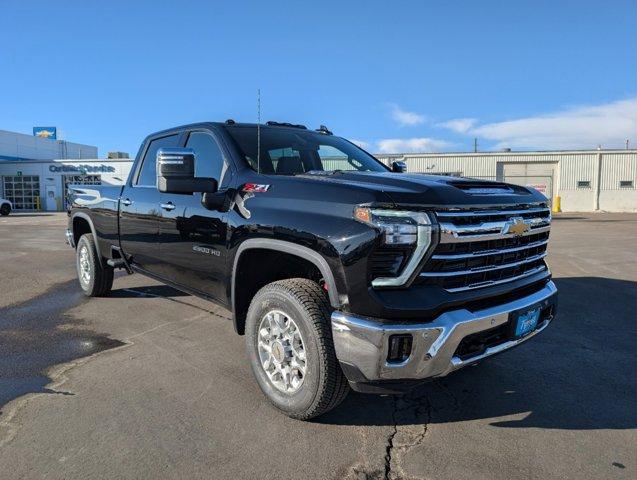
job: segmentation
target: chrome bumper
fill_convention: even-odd
[[[538,292],[511,302],[482,310],[473,312],[463,309],[446,312],[430,323],[411,324],[407,323],[383,323],[377,320],[357,317],[338,311],[333,312],[331,318],[334,346],[339,361],[358,370],[367,381],[387,380],[418,379],[443,376],[453,371],[515,346],[531,338],[546,328],[553,318],[546,318],[535,330],[524,337],[496,345],[473,357],[462,359],[455,354],[460,342],[469,335],[491,329],[507,323],[511,312],[533,306],[546,307],[556,302],[557,289],[552,281]],[[406,360],[400,363],[387,363],[389,337],[396,334],[411,334],[413,338],[411,354]]]
[[[75,248],[75,244],[73,234],[71,230],[67,228],[66,233],[66,241],[71,247]]]

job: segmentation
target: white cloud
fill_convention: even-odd
[[[447,148],[453,145],[452,143],[438,139],[423,137],[421,138],[414,138],[400,139],[396,138],[392,139],[382,139],[377,142],[379,153],[396,153],[431,152]]]
[[[353,143],[363,149],[367,149],[369,147],[369,143],[365,141],[356,139],[349,139],[349,141]]]
[[[458,118],[460,119],[455,119],[441,123],[436,125],[440,127],[449,129],[458,133],[465,133],[469,131],[477,122],[477,120],[473,118]]]
[[[456,127],[462,123],[454,123],[465,119],[454,120],[444,123],[454,131],[481,138],[496,141],[495,148],[511,147],[516,148],[548,149],[595,148],[599,145],[608,148],[623,148],[626,139],[630,139],[633,144],[637,143],[637,98],[623,100],[599,105],[575,107],[552,113],[506,121],[479,125],[472,125],[462,133]]]
[[[393,104],[389,104],[390,110],[390,114],[392,119],[401,126],[412,126],[421,124],[426,120],[424,115],[402,109],[401,107],[396,104],[391,103]]]

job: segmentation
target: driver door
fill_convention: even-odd
[[[160,206],[162,213],[159,223],[159,246],[161,261],[162,276],[177,284],[202,293],[224,303],[225,294],[227,251],[227,213],[207,209],[201,204],[202,193],[186,194],[160,193]],[[216,178],[220,190],[227,188],[228,164],[218,141],[213,132],[206,130],[194,130],[186,133],[185,147],[194,149],[195,155],[195,177]]]
[[[133,264],[145,271],[155,274],[160,274],[159,267],[160,262],[159,241],[159,222],[161,218],[161,211],[159,207],[160,193],[156,185],[156,154],[158,149],[164,147],[177,147],[179,140],[179,135],[176,133],[152,139],[145,150],[131,182],[125,186],[121,195],[119,218],[120,240],[122,248],[126,255],[130,257]]]

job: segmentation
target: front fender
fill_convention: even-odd
[[[340,308],[342,303],[339,296],[334,275],[326,259],[319,253],[307,247],[291,242],[276,239],[266,238],[251,238],[243,241],[237,249],[234,259],[232,274],[232,281],[231,300],[233,307],[235,304],[235,295],[237,266],[242,253],[250,249],[265,249],[278,251],[297,256],[314,264],[320,272],[328,286],[328,295],[331,305],[336,309]]]

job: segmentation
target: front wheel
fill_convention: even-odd
[[[3,203],[0,207],[0,215],[4,216],[8,216],[9,215],[11,211],[11,207],[10,204],[6,203]]]
[[[253,372],[262,391],[273,405],[290,417],[305,420],[321,415],[339,405],[349,392],[349,386],[335,355],[331,334],[329,302],[318,283],[305,279],[297,278],[273,282],[260,289],[251,302],[246,319],[246,348]]]
[[[90,297],[107,295],[112,288],[114,272],[113,268],[100,261],[92,234],[85,234],[80,237],[77,245],[76,254],[76,264],[79,283],[85,295]]]

